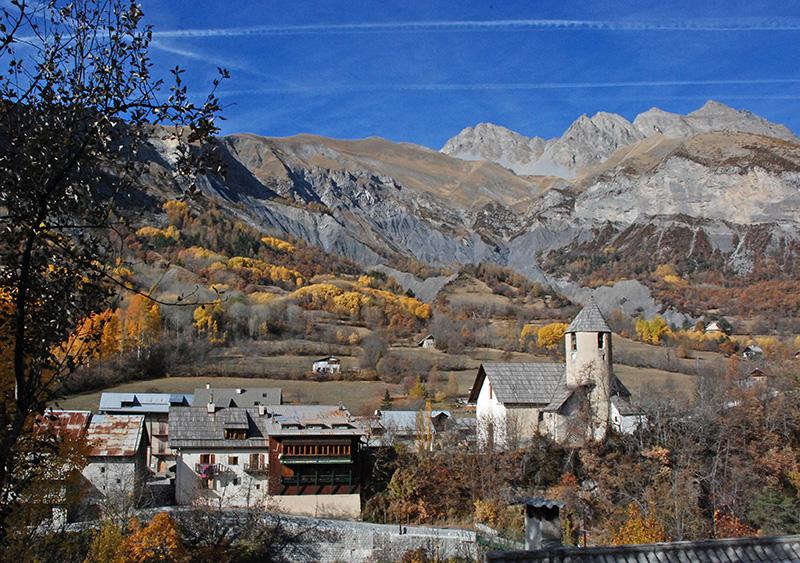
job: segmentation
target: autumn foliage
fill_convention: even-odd
[[[184,547],[174,521],[168,514],[162,512],[155,515],[147,526],[142,527],[138,520],[133,519],[129,525],[130,533],[123,546],[124,560],[134,563],[173,562],[184,561],[186,556]]]

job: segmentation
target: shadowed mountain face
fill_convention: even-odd
[[[650,109],[631,123],[611,113],[579,118],[559,140],[528,139],[501,127],[483,124],[463,132],[440,151],[373,138],[352,142],[307,135],[279,139],[236,134],[218,140],[228,175],[203,179],[202,191],[227,206],[234,215],[266,231],[294,236],[367,265],[392,264],[409,257],[436,266],[486,261],[507,265],[532,278],[558,284],[580,299],[581,289],[564,279],[575,273],[570,263],[581,258],[611,256],[621,263],[620,270],[633,278],[660,262],[680,263],[687,271],[718,269],[734,275],[748,273],[768,258],[775,271],[797,274],[800,233],[800,143],[786,128],[749,114],[711,102],[686,117]],[[153,143],[156,154],[142,182],[152,194],[169,198],[172,187],[164,181],[170,148]],[[522,172],[567,171],[563,175],[517,175],[511,170],[513,162],[525,162]]]

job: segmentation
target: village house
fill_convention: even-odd
[[[513,447],[537,434],[543,434],[561,442],[580,442],[586,439],[600,439],[608,429],[631,433],[644,419],[644,412],[630,404],[630,392],[613,373],[612,332],[593,298],[575,318],[565,331],[565,364],[545,363],[484,363],[479,369],[469,397],[470,403],[477,404],[478,441],[486,447]]]
[[[190,394],[148,393],[115,393],[105,392],[101,394],[98,411],[102,414],[120,414],[143,415],[149,443],[147,450],[147,465],[151,473],[162,476],[174,476],[175,452],[168,447],[168,415],[170,406],[191,406],[194,397]]]
[[[746,346],[742,353],[742,358],[749,361],[757,360],[763,357],[763,350],[760,346],[753,344]]]
[[[200,407],[196,397],[196,407],[174,407],[170,412],[170,446],[177,450],[176,500],[179,505],[190,505],[206,502],[227,507],[255,507],[272,508],[295,514],[320,516],[358,518],[360,514],[360,482],[356,464],[364,431],[345,408],[340,406],[261,405],[254,407],[219,407],[213,400]],[[219,390],[214,389],[213,397],[219,396]]]
[[[87,488],[84,494],[83,508],[92,516],[97,516],[104,510],[113,510],[120,511],[127,507],[138,506],[144,502],[143,492],[147,476],[147,451],[148,439],[143,415],[92,415],[86,431],[86,438],[89,449],[88,454],[88,462],[82,472]]]
[[[69,475],[70,469],[64,468],[64,486],[59,496],[64,499],[74,492],[66,490],[67,485],[73,489],[80,501],[74,508],[75,512],[67,515],[63,501],[53,501],[54,518],[62,522],[67,516],[71,519],[96,518],[107,512],[118,512],[139,506],[145,501],[144,488],[148,475],[146,460],[148,441],[143,415],[100,415],[85,411],[47,410],[39,423],[44,428],[65,433],[71,437],[81,439],[75,444],[86,454],[86,463],[81,472],[81,478],[73,482]]]
[[[333,356],[323,358],[319,359],[313,363],[312,369],[314,374],[321,375],[331,375],[340,373],[341,369],[341,363],[339,359]]]
[[[417,346],[426,349],[435,349],[436,343],[434,336],[430,334],[427,335],[419,341],[418,340]]]
[[[368,445],[375,447],[388,446],[398,443],[417,448],[421,447],[431,450],[435,449],[441,439],[461,441],[467,439],[466,433],[470,431],[474,435],[474,419],[468,418],[456,418],[448,410],[409,410],[405,411],[393,410],[376,410],[369,422],[370,430]]]

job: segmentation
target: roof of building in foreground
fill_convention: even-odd
[[[139,449],[144,435],[144,417],[140,415],[92,415],[87,432],[87,440],[91,447],[89,455],[95,457],[129,457],[135,455]]]
[[[212,397],[215,405],[226,408],[249,408],[261,405],[282,405],[282,388],[207,388],[195,388],[193,405],[200,407],[204,407]]]
[[[565,332],[569,333],[582,332],[612,332],[597,304],[592,297],[588,302],[570,324]]]
[[[99,404],[99,412],[106,413],[146,414],[157,413],[168,413],[170,406],[191,406],[193,397],[191,394],[151,393],[119,393],[103,392]]]
[[[267,447],[269,436],[282,437],[307,437],[352,438],[365,434],[362,424],[354,420],[348,410],[340,406],[304,405],[274,405],[261,408],[218,408],[211,414],[205,406],[187,407],[176,407],[170,410],[169,421],[169,446],[173,448],[250,447]],[[227,430],[244,431],[244,438],[226,438]]]
[[[744,538],[673,542],[651,544],[593,547],[584,548],[574,547],[560,547],[531,551],[491,551],[487,553],[486,560],[491,562],[604,563],[611,561],[621,561],[635,563],[712,563],[761,562],[784,563],[800,561],[800,535],[787,536]]]

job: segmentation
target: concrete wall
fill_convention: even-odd
[[[305,516],[359,520],[361,516],[360,495],[356,494],[335,494],[270,496],[267,502],[268,507],[283,513]]]

